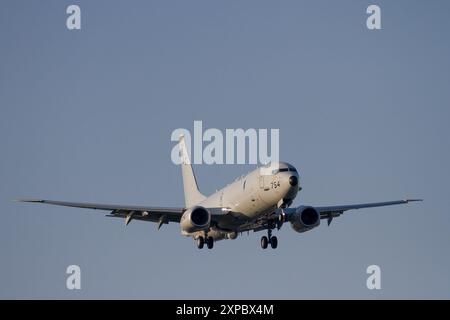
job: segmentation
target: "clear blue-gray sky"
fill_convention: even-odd
[[[0,164],[0,298],[9,298],[395,298],[450,298],[450,205],[449,200],[450,160],[450,86],[449,1],[212,1],[31,1],[3,0],[0,11]],[[37,197],[66,200],[168,206],[183,206],[180,168],[171,163],[171,131],[180,127],[192,129],[194,120],[202,120],[205,128],[280,128],[281,158],[299,168],[304,187],[294,204],[326,205],[420,197],[425,199],[424,203],[351,212],[306,234],[296,234],[287,224],[279,233],[279,249],[264,251],[259,248],[260,232],[216,244],[214,250],[197,250],[190,238],[181,237],[178,224],[170,224],[157,233],[154,223],[133,222],[126,228],[122,220],[105,218],[101,212],[78,209],[12,203],[16,197]],[[254,168],[246,165],[195,166],[201,189],[207,194]],[[369,31],[366,27],[366,7],[375,2],[382,9],[382,31]],[[82,291],[67,291],[65,268],[74,263],[82,269]],[[66,6],[78,3],[82,11],[82,31],[66,30]],[[366,289],[366,266],[378,264],[382,272],[382,290]]]

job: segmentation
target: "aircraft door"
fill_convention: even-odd
[[[260,189],[264,189],[262,190],[266,191],[270,189],[270,184],[273,178],[273,176],[271,175],[261,175],[259,176],[260,182],[259,180],[260,188]]]

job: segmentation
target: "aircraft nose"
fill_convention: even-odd
[[[297,186],[298,184],[298,178],[295,176],[291,176],[289,179],[289,184],[293,187]]]

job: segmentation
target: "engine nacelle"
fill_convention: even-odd
[[[211,217],[211,213],[205,208],[200,206],[196,206],[185,211],[181,218],[180,223],[181,228],[183,233],[187,233],[188,234],[207,229],[210,227]]]
[[[295,231],[300,233],[305,232],[314,228],[320,225],[320,215],[318,211],[314,207],[306,206],[299,206],[296,210],[290,217],[291,226]]]

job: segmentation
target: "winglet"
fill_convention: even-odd
[[[18,198],[20,199],[15,199],[12,201],[17,202],[21,202],[38,203],[44,203],[45,201],[46,200],[36,199],[28,198],[30,199],[24,198]]]
[[[418,201],[422,202],[424,200],[422,199],[407,199],[403,200],[407,203],[412,202],[420,202]]]

